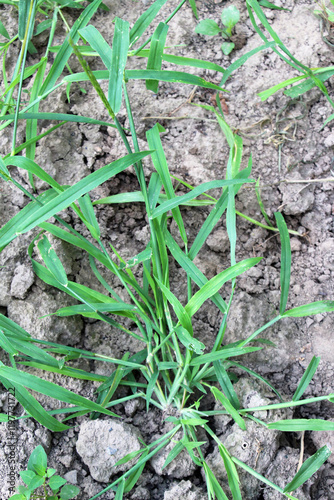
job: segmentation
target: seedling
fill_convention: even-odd
[[[18,492],[10,497],[9,500],[32,500],[36,499],[49,500],[69,500],[74,498],[79,494],[80,490],[77,486],[70,484],[66,484],[67,480],[55,474],[57,469],[47,468],[47,456],[43,447],[39,444],[33,451],[30,456],[26,470],[19,473],[26,486],[21,485],[16,488]]]
[[[223,38],[229,39],[232,35],[232,29],[237,23],[240,19],[240,14],[238,9],[233,5],[224,8],[222,12],[221,17],[222,22],[225,27],[222,30],[219,26],[214,20],[209,19],[205,19],[199,22],[195,29],[195,32],[200,34],[212,36],[216,35],[221,34]],[[229,55],[235,47],[234,43],[230,41],[225,41],[221,46],[222,51],[225,55]]]

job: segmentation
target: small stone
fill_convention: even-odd
[[[64,455],[59,457],[59,461],[66,467],[70,467],[72,460],[73,457],[70,455]]]
[[[72,471],[67,472],[63,477],[70,483],[75,485],[76,483],[77,485],[77,472],[76,470],[72,470]]]
[[[324,145],[328,148],[332,147],[333,145],[334,147],[334,135],[333,133],[329,135],[328,135],[324,141]]]
[[[221,252],[223,253],[229,250],[229,241],[227,233],[228,232],[224,229],[220,228],[208,237],[206,242],[209,247],[209,248],[215,252]]]
[[[299,252],[301,249],[301,245],[302,245],[299,239],[297,238],[291,238],[290,243],[291,247],[291,251],[294,252]]]
[[[29,289],[34,282],[34,274],[31,268],[25,265],[19,265],[15,270],[13,279],[11,285],[10,291],[11,295],[15,297],[20,299],[24,299]]]

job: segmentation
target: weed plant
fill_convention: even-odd
[[[23,500],[27,499],[36,500],[39,498],[43,500],[70,500],[74,498],[79,494],[80,490],[77,486],[70,484],[66,484],[67,480],[55,474],[56,470],[52,468],[47,468],[47,455],[42,445],[38,445],[31,454],[28,462],[26,471],[21,471],[20,475],[26,486],[19,486],[17,489],[19,492],[10,497],[10,500]]]
[[[221,15],[221,19],[224,26],[223,30],[219,26],[214,20],[209,19],[205,19],[199,22],[196,27],[195,32],[200,34],[212,36],[216,35],[221,34],[223,38],[228,39],[232,36],[232,30],[237,23],[240,19],[240,14],[238,9],[233,5],[224,8]],[[230,41],[225,41],[221,46],[222,50],[225,55],[229,55],[235,47],[234,43]]]
[[[147,150],[140,150],[128,92],[128,80],[143,80],[148,90],[158,92],[159,82],[179,82],[220,91],[232,72],[259,50],[272,49],[301,72],[307,83],[318,85],[326,94],[321,71],[311,71],[294,58],[273,31],[257,1],[247,0],[248,14],[256,27],[254,12],[274,40],[268,42],[261,30],[256,28],[265,43],[243,56],[226,69],[207,61],[176,56],[165,52],[168,24],[186,2],[182,0],[165,21],[158,24],[154,21],[167,0],[156,0],[138,19],[131,29],[126,19],[114,18],[115,29],[111,48],[90,21],[102,0],[93,0],[80,14],[60,47],[51,47],[55,28],[65,6],[82,8],[78,2],[54,3],[19,0],[19,34],[21,52],[10,82],[4,79],[1,129],[12,126],[12,152],[0,160],[0,177],[23,192],[31,201],[0,230],[0,251],[17,237],[37,227],[28,250],[34,271],[41,280],[77,300],[77,304],[56,310],[58,316],[80,315],[102,321],[141,342],[143,348],[134,354],[127,353],[120,359],[36,338],[4,315],[0,315],[0,346],[7,354],[8,364],[0,362],[0,381],[7,390],[11,390],[24,409],[23,418],[33,418],[53,432],[69,430],[68,421],[87,413],[94,419],[102,414],[118,418],[111,410],[115,405],[136,398],[145,400],[147,411],[153,406],[166,414],[174,427],[160,438],[123,458],[118,464],[137,458],[137,463],[92,499],[113,488],[119,500],[134,487],[147,462],[180,432],[182,436],[167,457],[165,467],[185,448],[193,461],[205,472],[208,498],[227,499],[227,495],[209,467],[197,436],[197,428],[204,428],[209,438],[216,442],[226,469],[231,499],[242,499],[238,471],[239,467],[292,500],[292,493],[318,470],[331,453],[326,445],[305,461],[293,479],[283,489],[232,455],[210,427],[210,417],[219,414],[227,414],[246,432],[249,419],[267,428],[285,431],[334,430],[334,423],[326,420],[288,419],[268,422],[252,416],[257,410],[291,408],[324,400],[334,402],[334,394],[302,399],[321,359],[314,357],[305,372],[291,400],[286,402],[265,378],[245,365],[246,354],[266,348],[268,342],[258,336],[277,321],[334,311],[334,301],[320,301],[287,310],[291,268],[289,232],[281,213],[275,213],[277,227],[267,226],[235,211],[235,196],[244,184],[251,184],[251,157],[246,168],[241,170],[242,138],[233,133],[226,121],[217,97],[217,108],[206,107],[215,114],[229,147],[225,178],[204,183],[195,187],[182,182],[188,189],[187,194],[176,194],[161,141],[164,128],[157,123],[146,133]],[[224,338],[237,278],[259,262],[261,258],[236,259],[236,218],[238,214],[281,235],[281,293],[276,316],[250,335],[228,345]],[[63,124],[71,121],[115,127],[127,150],[127,155],[95,171],[71,186],[60,185],[35,162],[35,142]],[[140,202],[145,206],[151,238],[144,251],[125,261],[101,233],[94,209],[95,204]],[[85,81],[90,83],[103,103],[109,118],[105,121],[83,116],[39,112],[39,103],[58,88]],[[209,280],[193,262],[207,238],[224,215],[230,244],[230,266]],[[49,240],[48,234],[88,253],[91,270],[105,290],[104,294],[68,279],[64,267]],[[254,408],[242,408],[234,387],[235,376],[231,371],[235,366],[262,381],[277,394],[280,403]],[[222,316],[211,350],[194,336],[193,320],[205,301],[212,301]],[[120,194],[92,202],[90,191],[133,165],[137,177],[138,190],[126,195]],[[46,53],[38,64],[27,66],[27,54],[35,28],[35,13],[44,12],[50,33]],[[100,383],[94,402],[43,378],[43,372],[53,372],[61,375]],[[199,206],[212,203],[213,207],[190,246],[180,207],[186,205]],[[163,60],[175,65],[215,70],[223,75],[220,87],[186,71],[161,70]],[[184,305],[170,288],[170,258],[183,269],[187,300]],[[81,358],[117,367],[105,376],[72,367],[72,362]],[[89,231],[90,237],[86,238],[56,214],[70,208]],[[47,412],[29,390],[49,396],[67,405],[63,408]],[[125,300],[110,286],[97,268],[102,265],[112,275],[116,276],[124,291]],[[209,392],[222,404],[223,410],[203,411],[200,398]],[[11,166],[28,171],[32,189],[26,189],[11,174]],[[61,76],[73,52],[82,66],[82,72]],[[34,75],[29,104],[21,106],[22,83]],[[87,65],[86,54],[101,59],[106,69],[94,71]],[[26,120],[26,142],[17,145],[18,119]],[[127,60],[137,56],[147,61],[144,69],[127,69]],[[42,134],[37,134],[38,122],[42,119],[61,121]],[[130,130],[124,130],[117,117],[124,99]],[[34,175],[51,186],[40,195],[34,192]],[[175,220],[182,243],[182,249],[169,230],[169,219]],[[152,161],[155,170],[148,179],[144,176],[143,161]],[[128,395],[120,399],[114,399],[119,385],[130,388]],[[218,292],[226,283],[230,283],[230,295],[225,301]],[[206,193],[214,188],[222,191],[216,200]],[[1,45],[5,62],[7,48],[17,37]],[[49,70],[47,64],[51,50],[57,53]],[[101,90],[100,80],[108,81],[108,95]],[[145,39],[144,34],[151,25],[155,27],[153,35]],[[29,366],[41,372],[40,376],[29,373]],[[29,494],[22,491],[21,498],[29,498]],[[194,0],[190,4],[197,16]],[[2,421],[7,422],[7,415],[1,414]],[[56,222],[47,222],[52,216]]]

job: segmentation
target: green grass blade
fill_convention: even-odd
[[[203,343],[199,341],[190,334],[188,330],[181,326],[176,328],[175,332],[179,340],[186,348],[186,349],[196,353],[197,354],[202,354],[206,347]]]
[[[325,121],[323,125],[320,130],[321,130],[330,122],[334,119],[334,114],[331,114]]]
[[[93,238],[99,240],[100,236],[100,230],[95,214],[89,194],[88,193],[82,197],[78,200],[80,208],[82,212],[88,223],[88,226],[87,226],[91,233]]]
[[[27,171],[31,174],[35,175],[42,180],[47,183],[52,187],[59,193],[60,193],[66,190],[61,186],[48,174],[32,160],[28,158],[21,156],[10,156],[3,161],[6,166],[15,166],[23,169]]]
[[[334,301],[327,300],[323,301],[319,301],[297,307],[286,311],[282,315],[282,317],[302,317],[330,312],[334,312]]]
[[[180,441],[179,440],[171,450],[168,455],[161,469],[163,470],[166,467],[181,453],[184,448],[184,444]]]
[[[0,331],[0,345],[1,349],[8,353],[10,356],[14,356],[18,354],[18,350],[14,348],[13,344],[10,341],[5,335],[3,331],[1,329]]]
[[[55,373],[74,378],[81,380],[88,380],[92,381],[101,382],[106,381],[107,377],[103,375],[97,375],[80,369],[76,369],[68,366],[64,366],[60,368],[51,367],[48,365],[37,362],[28,362],[20,362],[21,365],[28,366],[50,372]]]
[[[41,256],[45,263],[48,269],[54,277],[62,286],[67,287],[68,283],[67,275],[63,266],[55,251],[46,236],[47,235],[43,235],[42,239],[38,243],[38,248],[40,252]]]
[[[151,374],[147,388],[146,393],[146,410],[148,413],[151,397],[153,392],[156,387],[156,383],[159,376],[159,372],[157,369],[155,372]]]
[[[75,22],[57,54],[51,69],[44,82],[40,91],[40,95],[44,94],[53,87],[60,76],[73,50],[69,43],[69,37],[75,44],[79,39],[79,35],[78,31],[86,26],[101,4],[102,0],[94,0],[88,5]]]
[[[0,248],[0,253],[5,246],[17,237],[16,230],[18,226],[23,224],[28,217],[33,216],[36,212],[36,210],[40,207],[40,203],[47,203],[53,199],[57,197],[58,193],[54,189],[50,189],[37,197],[35,201],[32,202],[27,205],[7,223],[0,229],[0,241],[6,243],[1,243]]]
[[[18,30],[19,38],[22,42],[23,41],[25,36],[27,25],[31,0],[19,0],[19,17]]]
[[[242,468],[250,474],[252,475],[260,481],[266,484],[283,495],[284,495],[291,500],[298,500],[297,498],[292,496],[287,493],[283,493],[283,489],[278,486],[274,483],[256,471],[240,460],[235,457],[232,457],[233,462],[237,465]]]
[[[152,154],[152,162],[160,178],[165,190],[168,199],[173,199],[176,197],[169,172],[167,163],[160,137],[158,125],[155,125],[152,129],[148,130],[146,134],[149,146],[154,151]],[[180,210],[177,206],[176,208],[172,209],[173,216],[179,228],[181,237],[185,244],[187,244],[187,237]]]
[[[173,307],[175,313],[183,327],[193,336],[193,330],[191,320],[189,315],[186,310],[182,305],[174,294],[161,282],[156,278],[155,278],[164,295]]]
[[[240,403],[237,395],[233,387],[233,385],[227,372],[224,367],[223,363],[218,360],[213,362],[213,365],[217,379],[226,397],[237,411],[240,407]]]
[[[78,115],[74,115],[62,113],[51,113],[41,112],[37,113],[33,112],[28,112],[26,113],[19,113],[18,118],[28,120],[33,119],[62,121],[80,123],[94,124],[102,126],[106,126],[115,128],[115,125],[110,123],[99,120],[95,120],[95,119]],[[15,115],[13,114],[5,115],[5,119],[8,120],[14,119]]]
[[[147,70],[156,70],[160,71],[162,64],[162,56],[167,36],[168,29],[168,25],[164,23],[159,23],[152,37],[150,47],[147,64]],[[158,88],[159,82],[155,80],[146,80],[146,86],[147,90],[150,90],[157,94]]]
[[[226,224],[227,232],[230,244],[230,256],[231,264],[233,267],[236,263],[236,256],[235,258],[237,236],[236,231],[236,222],[235,199],[235,191],[233,187],[229,186],[228,189],[228,197],[226,219]],[[234,145],[231,149],[227,166],[227,179],[232,180],[233,173],[232,172],[232,159],[234,155],[235,147]]]
[[[274,10],[279,10],[290,11],[290,9],[285,8],[277,6],[276,5],[272,3],[267,0],[260,0],[259,3],[262,7],[268,8]]]
[[[198,18],[198,16],[196,4],[195,0],[189,0],[190,5],[192,9],[193,13],[196,18],[197,20]]]
[[[22,234],[30,230],[70,205],[77,199],[112,177],[116,175],[134,163],[147,156],[151,152],[144,152],[140,153],[134,153],[126,156],[112,163],[105,166],[86,177],[62,193],[52,200],[45,204],[28,217],[23,224],[16,228],[16,234]],[[0,239],[0,247],[7,244],[8,240],[5,236]]]
[[[269,97],[278,91],[289,85],[300,81],[306,78],[306,74],[302,76],[294,77],[284,81],[266,90],[259,93],[258,94],[258,95],[261,99],[263,101],[267,100]]]
[[[313,79],[309,78],[299,84],[294,86],[291,88],[284,91],[284,94],[293,99],[297,99],[301,95],[302,95],[316,86],[316,84]],[[334,75],[334,69],[332,68],[322,73],[319,71],[315,70],[313,74],[317,74],[317,78],[322,82],[327,80]]]
[[[23,80],[24,80],[32,76],[44,62],[42,59],[40,62],[36,63],[36,64],[25,68],[24,71]],[[1,95],[1,97],[5,96],[7,93],[17,85],[18,85],[20,81],[21,75],[19,75],[11,81],[10,85],[7,86]],[[8,118],[8,115],[6,115],[6,118],[2,116],[1,120],[4,120]],[[15,115],[13,113],[12,117],[14,118]]]
[[[165,235],[166,243],[171,253],[180,266],[181,266],[186,273],[200,288],[208,282],[208,280],[205,276],[190,259],[189,257],[185,255],[172,237],[170,233],[166,230]],[[221,296],[217,293],[211,297],[211,299],[221,312],[225,313],[227,309],[227,305]]]
[[[124,74],[129,46],[129,29],[130,31],[129,23],[119,18],[116,18],[112,49],[112,56],[109,75],[108,97],[108,101],[115,114],[119,112],[122,102],[122,87]]]
[[[242,500],[241,492],[239,485],[240,482],[237,470],[234,463],[231,458],[230,454],[222,443],[218,445],[220,454],[223,459],[225,467],[227,474],[229,486],[232,494],[233,500]]]
[[[274,429],[286,432],[314,431],[334,431],[334,422],[328,420],[316,419],[286,419],[267,424],[268,429]]]
[[[233,366],[235,366],[248,373],[252,376],[259,379],[260,380],[270,388],[278,397],[282,402],[282,397],[280,394],[270,382],[266,379],[256,372],[246,367],[245,366],[233,361],[229,361],[229,363]]]
[[[163,184],[159,175],[157,172],[153,172],[150,178],[147,195],[148,199],[148,201],[151,213],[155,208],[158,202],[161,203],[160,193]],[[143,196],[143,201],[145,201],[144,198]]]
[[[292,481],[287,484],[283,491],[286,492],[291,492],[295,490],[303,484],[314,474],[318,471],[318,470],[329,457],[331,455],[331,451],[326,445],[321,448],[314,454],[305,461],[297,473],[292,480]]]
[[[61,317],[70,316],[79,314],[92,313],[92,306],[96,312],[106,312],[121,315],[127,317],[133,318],[133,315],[126,311],[137,312],[137,307],[130,304],[122,303],[90,303],[90,306],[83,304],[65,307],[58,309],[55,314]]]
[[[112,50],[108,43],[105,40],[98,30],[94,26],[90,25],[84,28],[79,30],[79,34],[83,37],[98,54],[101,58],[104,65],[109,69],[111,64],[112,58]]]
[[[217,64],[207,61],[194,58],[190,58],[186,57],[163,53],[162,56],[162,60],[170,63],[182,66],[187,66],[205,69],[215,71],[222,73],[225,73],[225,69]],[[139,52],[135,52],[135,57],[149,57],[149,49],[144,49]],[[130,56],[133,54],[131,53],[128,55]]]
[[[69,429],[70,427],[60,422],[55,418],[51,416],[29,392],[26,388],[21,385],[17,383],[11,383],[6,379],[4,377],[0,377],[1,383],[5,386],[7,390],[11,388],[15,394],[15,398],[23,407],[28,414],[45,427],[55,432],[60,432]]]
[[[242,430],[246,430],[246,425],[243,419],[239,414],[238,412],[230,402],[224,395],[221,391],[215,387],[211,387],[211,391],[213,394],[216,400],[219,400],[220,402],[233,419],[238,425]]]
[[[19,384],[40,393],[68,404],[80,405],[89,410],[98,411],[107,415],[115,417],[118,416],[92,401],[72,392],[65,388],[48,381],[27,373],[5,366],[0,366],[0,376],[4,377],[11,382],[15,384]]]
[[[10,319],[1,314],[0,315],[0,328],[6,330],[12,335],[19,339],[26,339],[24,340],[31,338],[31,335],[27,332],[21,327],[13,321]]]
[[[187,202],[192,200],[209,190],[229,186],[236,186],[240,185],[244,183],[250,183],[254,182],[253,180],[235,179],[229,180],[220,180],[210,181],[202,184],[196,187],[189,192],[184,195],[178,196],[164,202],[158,207],[153,211],[150,218],[153,219],[167,212],[180,205],[185,205]]]
[[[1,35],[9,40],[10,40],[10,37],[4,25],[1,21],[0,19],[0,33]]]
[[[115,274],[115,269],[111,264],[109,260],[104,253],[83,237],[78,234],[78,236],[72,234],[58,227],[48,223],[43,223],[39,225],[42,229],[46,230],[55,236],[73,245],[86,251],[92,257],[100,262],[108,269]],[[136,291],[143,299],[146,304],[147,301],[152,302],[149,296],[144,294],[142,289],[140,287],[135,281],[131,280],[129,276],[121,270],[119,272],[125,282],[133,287]],[[101,294],[101,297],[105,297],[105,295]],[[103,298],[98,301],[104,301]],[[43,272],[42,270],[39,271]]]
[[[60,401],[62,401],[68,404],[80,405],[89,410],[104,413],[110,416],[118,416],[97,404],[60,386],[48,381],[41,379],[34,375],[16,370],[16,369],[4,366],[0,366],[0,376],[4,377],[11,382],[15,384],[19,384],[37,392],[51,397]]]
[[[119,484],[117,488],[116,494],[114,498],[114,500],[123,500],[124,491],[125,483],[125,479],[122,479]]]
[[[190,365],[193,366],[197,366],[203,364],[210,363],[222,359],[228,359],[228,358],[246,354],[247,353],[255,352],[262,349],[262,347],[246,347],[242,348],[226,348],[215,352],[202,355],[191,360]]]
[[[133,46],[143,34],[150,25],[155,18],[161,8],[166,2],[168,0],[156,0],[138,19],[135,23],[130,32],[130,46]]]
[[[221,86],[224,85],[229,77],[235,70],[244,65],[247,60],[254,55],[260,51],[275,47],[277,45],[276,42],[268,42],[248,52],[242,56],[234,62],[225,70],[224,75],[220,84]]]
[[[54,367],[58,367],[59,365],[58,361],[54,358],[46,351],[33,344],[31,341],[22,340],[15,337],[12,337],[10,332],[4,332],[9,335],[10,340],[15,349],[26,356],[30,357],[32,359],[37,360],[44,363]]]
[[[176,83],[182,83],[216,90],[221,91],[225,91],[219,86],[211,83],[197,76],[188,73],[182,72],[174,71],[140,70],[125,70],[125,79],[153,80]]]
[[[4,161],[0,156],[0,176],[3,180],[7,182],[9,180],[10,176],[10,174],[8,170],[6,165],[5,165]]]
[[[93,202],[93,205],[102,204],[111,204],[128,203],[145,202],[144,197],[142,192],[140,191],[137,191],[133,192],[121,193],[114,195],[101,199],[97,200]]]
[[[252,258],[250,259],[246,259],[223,271],[214,277],[210,280],[193,296],[185,307],[185,311],[186,310],[190,317],[194,315],[201,306],[207,299],[211,297],[228,281],[233,279],[248,270],[259,262],[260,262],[261,258]]]
[[[229,500],[213,473],[205,461],[203,461],[203,466],[207,483],[208,493],[210,500],[213,498],[217,498],[217,500]]]
[[[292,400],[294,401],[298,401],[304,393],[315,373],[320,362],[320,357],[313,356],[313,357],[304,374],[293,396]]]
[[[219,220],[226,209],[228,201],[228,195],[226,189],[224,191],[219,199],[216,203],[197,235],[189,252],[189,257],[192,261],[194,259],[202,247],[207,238]],[[236,175],[236,179],[242,179],[246,180],[249,176],[251,172],[251,164],[249,164],[247,168],[243,170]],[[235,194],[240,190],[241,185],[237,185],[235,188]]]
[[[256,14],[258,18],[275,42],[281,46],[285,46],[284,45],[281,40],[277,34],[273,29],[269,23],[265,15],[259,5],[257,1],[258,0],[247,0],[247,4],[253,9]]]
[[[130,259],[126,262],[124,264],[120,263],[120,269],[129,269],[139,264],[151,259],[152,255],[152,251],[151,247],[147,247],[146,249]]]
[[[277,226],[279,230],[280,234],[281,244],[281,262],[280,283],[281,287],[280,308],[280,312],[281,316],[284,313],[287,303],[290,285],[291,267],[291,249],[289,235],[287,227],[283,217],[281,213],[277,212],[276,211],[275,215]]]

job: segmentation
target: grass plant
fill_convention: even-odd
[[[334,311],[334,301],[321,301],[287,309],[291,269],[291,253],[288,229],[281,213],[275,213],[277,227],[261,225],[279,233],[281,242],[281,293],[276,316],[257,330],[233,343],[226,343],[224,336],[238,276],[257,265],[261,259],[252,257],[238,262],[236,257],[237,227],[236,195],[244,184],[257,186],[251,175],[252,161],[242,170],[242,138],[232,132],[219,105],[213,111],[229,146],[225,178],[204,183],[196,187],[183,183],[189,190],[185,195],[175,191],[161,139],[164,129],[158,122],[146,133],[147,147],[140,151],[128,90],[128,80],[143,80],[148,90],[159,92],[159,82],[177,82],[222,91],[222,86],[235,70],[256,52],[270,48],[303,73],[303,78],[325,90],[318,70],[311,71],[295,59],[273,31],[256,0],[247,0],[250,18],[256,26],[254,12],[273,38],[270,43],[257,27],[264,44],[243,56],[226,69],[210,62],[165,53],[169,22],[187,2],[182,0],[165,21],[157,24],[156,18],[167,0],[156,0],[138,19],[131,29],[127,20],[116,18],[112,47],[90,22],[102,0],[93,0],[81,12],[60,47],[52,47],[55,25],[62,20],[61,12],[64,7],[83,8],[79,2],[54,3],[19,0],[19,34],[1,46],[5,62],[8,44],[21,39],[21,52],[10,82],[4,79],[0,130],[11,125],[13,133],[12,151],[0,161],[0,175],[3,182],[11,183],[31,200],[24,208],[0,229],[0,251],[17,237],[37,228],[28,250],[34,271],[41,280],[77,300],[77,304],[58,309],[55,314],[62,317],[77,315],[102,321],[141,342],[143,348],[134,354],[127,353],[120,359],[36,338],[4,315],[0,315],[0,346],[7,353],[8,363],[0,362],[0,381],[5,388],[12,391],[24,410],[23,418],[34,418],[42,425],[55,432],[68,430],[76,417],[86,414],[93,418],[103,415],[118,417],[111,411],[114,406],[129,399],[142,398],[148,411],[152,406],[173,415],[166,418],[174,427],[163,436],[122,459],[122,463],[137,457],[137,463],[92,499],[112,488],[119,500],[134,487],[149,459],[167,445],[180,430],[182,435],[167,457],[165,467],[185,448],[192,460],[205,471],[208,499],[242,499],[238,470],[243,469],[288,498],[295,499],[292,493],[317,471],[329,456],[330,450],[326,445],[305,461],[293,479],[283,489],[232,455],[211,429],[210,420],[213,415],[228,414],[245,432],[250,419],[267,428],[285,431],[334,430],[334,423],[326,420],[287,419],[274,422],[263,421],[253,416],[255,411],[297,407],[319,401],[334,402],[334,394],[302,399],[319,363],[319,358],[313,358],[291,399],[285,402],[271,383],[247,366],[247,354],[266,348],[268,342],[258,336],[278,321]],[[71,186],[62,186],[35,162],[35,145],[38,140],[69,121],[115,127],[127,150],[126,155],[90,174]],[[150,231],[150,241],[143,251],[126,261],[101,233],[94,206],[105,203],[124,203],[138,200],[144,204]],[[101,122],[91,117],[39,112],[39,103],[58,89],[83,81],[90,82],[106,109],[109,119]],[[225,217],[230,246],[230,265],[209,280],[193,262],[221,217]],[[68,279],[63,265],[49,239],[49,234],[87,253],[92,271],[105,290],[104,294]],[[264,382],[279,397],[279,403],[257,408],[242,408],[234,387],[234,366]],[[206,301],[212,301],[221,314],[221,322],[211,350],[194,336],[194,322],[197,312]],[[138,183],[137,191],[91,202],[90,191],[133,165]],[[229,490],[227,494],[207,464],[197,432],[200,427],[217,443],[227,474]],[[50,34],[46,53],[38,64],[27,66],[27,55],[34,30],[36,11],[45,13]],[[95,402],[42,378],[45,371],[84,380],[99,382]],[[181,209],[183,205],[200,206],[208,203],[214,205],[191,245],[188,240]],[[221,87],[183,70],[161,70],[162,59],[176,65],[215,70],[222,74]],[[170,286],[170,258],[183,270],[187,300],[183,304]],[[75,368],[72,362],[80,358],[117,366],[106,376]],[[84,236],[56,214],[70,208],[89,231],[90,237]],[[62,409],[46,411],[29,390],[49,396],[67,404]],[[223,410],[204,411],[201,406],[202,396],[210,392],[222,404]],[[97,264],[116,277],[123,289],[125,298],[121,298],[100,273]],[[27,189],[12,176],[12,165],[29,173],[32,189]],[[28,105],[21,104],[23,81],[35,77]],[[72,53],[82,65],[82,71],[62,76]],[[17,145],[17,127],[19,119],[26,120],[26,142]],[[61,122],[38,136],[38,123],[42,118]],[[127,62],[132,56],[148,61],[143,69],[128,69]],[[106,69],[97,71],[90,69],[86,55],[101,59]],[[124,101],[130,130],[123,128],[117,117]],[[49,189],[38,195],[34,190],[34,176],[49,184]],[[183,246],[177,243],[169,229],[170,219],[175,221]],[[151,161],[155,170],[148,179],[144,174],[143,161]],[[226,283],[230,284],[230,295],[225,301],[219,292]],[[118,386],[128,387],[128,395],[116,400]],[[217,200],[206,193],[212,189],[221,190]],[[108,81],[108,93],[104,93],[100,85],[101,80]],[[52,66],[46,65],[51,51],[56,53]],[[145,32],[153,25],[154,34],[145,39]],[[39,370],[40,376],[29,373],[29,367]],[[1,421],[7,422],[9,416],[0,414]],[[3,24],[0,33],[7,36]],[[195,3],[191,0],[191,5],[196,15]],[[47,222],[53,216],[56,222]]]

